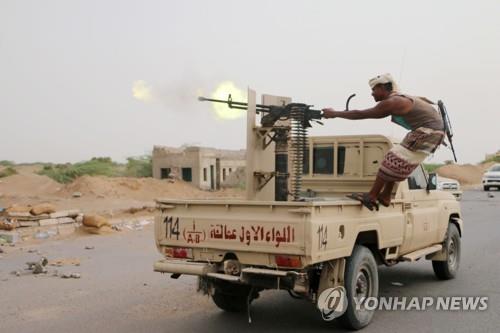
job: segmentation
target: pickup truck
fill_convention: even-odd
[[[367,136],[310,137],[303,172],[303,199],[299,201],[243,200],[197,200],[157,199],[159,212],[155,220],[155,238],[158,251],[165,257],[154,264],[154,271],[171,274],[172,279],[186,274],[199,276],[199,289],[211,296],[215,305],[226,311],[249,311],[250,303],[257,298],[260,291],[267,289],[287,290],[294,298],[304,298],[316,305],[323,291],[340,286],[345,287],[347,307],[337,320],[350,329],[359,329],[369,324],[375,311],[355,307],[354,298],[377,297],[379,288],[378,265],[391,266],[400,262],[413,262],[424,258],[430,260],[436,277],[444,280],[454,278],[459,267],[463,226],[459,203],[450,192],[436,190],[435,175],[428,175],[420,165],[407,180],[398,184],[393,193],[393,199],[389,207],[380,207],[380,211],[369,211],[358,202],[345,197],[346,193],[366,191],[370,188],[385,153],[393,145],[393,141],[384,136],[366,135]]]
[[[447,191],[453,194],[457,200],[461,200],[462,198],[463,192],[461,189],[460,184],[457,180],[440,176],[437,176],[437,189],[440,190]]]

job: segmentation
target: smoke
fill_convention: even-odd
[[[224,81],[218,84],[215,88],[209,89],[203,89],[203,81],[195,75],[190,75],[185,78],[166,84],[151,84],[143,80],[137,80],[132,83],[132,94],[135,99],[147,103],[161,104],[172,110],[179,110],[186,111],[204,108],[208,108],[214,112],[215,116],[219,119],[235,119],[245,116],[245,110],[231,109],[226,104],[220,103],[210,103],[211,105],[201,106],[198,100],[198,96],[210,97],[216,99],[227,100],[230,93],[233,101],[247,102],[246,92],[238,87],[232,81]]]
[[[148,103],[146,102],[151,102],[153,99],[152,87],[149,85],[143,80],[138,80],[133,83],[132,87],[132,91],[133,97],[139,100]]]
[[[246,93],[241,89],[236,86],[233,82],[229,81],[225,81],[220,83],[212,93],[211,97],[215,99],[227,100],[230,93],[233,101],[244,102],[247,100]],[[232,109],[228,107],[228,105],[220,103],[213,103],[212,107],[216,115],[220,119],[235,119],[243,117],[245,114],[245,110],[236,109]]]

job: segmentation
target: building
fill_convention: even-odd
[[[245,150],[239,150],[237,151],[191,146],[183,148],[173,148],[161,146],[155,146],[153,150],[152,160],[153,170],[153,177],[158,179],[171,178],[177,178],[189,182],[201,189],[208,190],[212,190],[219,189],[222,183],[224,183],[231,173],[235,172],[239,168],[245,166]]]

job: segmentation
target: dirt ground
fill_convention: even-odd
[[[180,180],[171,181],[148,178],[130,178],[120,177],[114,178],[99,176],[83,176],[68,184],[60,184],[46,176],[35,174],[41,166],[20,166],[16,167],[18,174],[0,179],[0,207],[6,208],[13,204],[30,205],[45,202],[53,203],[58,210],[71,209],[79,209],[84,213],[97,213],[112,216],[119,214],[136,213],[141,211],[143,207],[154,207],[154,199],[159,198],[194,198],[198,199],[225,198],[235,198],[242,197],[244,193],[242,189],[224,189],[214,192],[199,190],[192,185]],[[80,192],[82,197],[73,197],[74,192]]]
[[[495,163],[486,163],[477,165],[467,164],[463,165],[455,164],[446,165],[441,167],[436,170],[437,174],[443,177],[454,179],[458,180],[462,186],[473,186],[481,184],[483,173],[491,167]]]

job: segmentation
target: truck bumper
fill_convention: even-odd
[[[203,276],[207,275],[207,273],[215,271],[215,267],[206,263],[202,263],[190,262],[182,260],[174,260],[162,259],[154,263],[154,271],[158,272],[178,274],[195,275]]]
[[[219,267],[215,264],[192,262],[182,260],[162,259],[154,263],[154,271],[164,273],[178,274],[195,275],[213,279],[224,280],[230,282],[255,285],[259,284],[264,287],[275,288],[280,285],[279,281],[283,280],[290,288],[297,292],[307,292],[308,288],[308,278],[306,272],[287,271],[271,269],[248,267],[242,269],[239,275],[231,275],[217,272]]]

